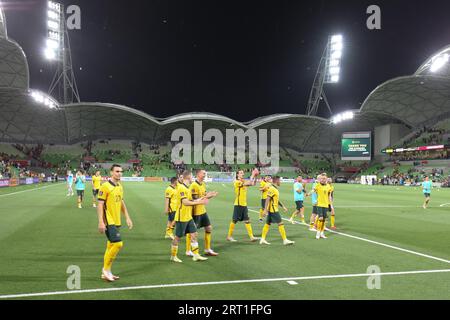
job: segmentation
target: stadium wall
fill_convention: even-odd
[[[387,155],[382,154],[382,150],[393,145],[411,132],[409,128],[401,124],[389,124],[381,126],[375,128],[374,154],[376,158],[383,158]]]

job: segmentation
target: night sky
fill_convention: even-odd
[[[60,3],[80,5],[82,12],[82,31],[70,31],[74,67],[82,101],[116,103],[139,109],[157,117],[168,117],[176,114],[195,111],[213,112],[241,121],[249,121],[258,117],[278,113],[304,114],[306,109],[308,98],[318,65],[329,35],[339,33],[344,35],[345,45],[340,84],[326,86],[326,92],[334,112],[359,108],[370,92],[383,82],[394,77],[412,74],[429,56],[450,43],[450,1],[354,1],[318,0],[314,1],[216,0],[139,0],[116,1],[110,0],[64,0]],[[4,0],[9,36],[20,43],[27,55],[30,66],[31,87],[47,92],[55,67],[44,59],[43,52],[46,34],[46,0]],[[372,4],[378,4],[382,11],[382,31],[371,31],[366,28],[366,8]],[[324,110],[320,115],[328,117],[329,113]]]

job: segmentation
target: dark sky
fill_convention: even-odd
[[[179,0],[129,0],[125,1],[101,0],[63,0],[64,5],[78,4],[82,11],[82,31],[70,31],[74,65],[82,101],[115,103],[137,108],[157,117],[166,117],[185,112],[202,111],[218,113],[240,121],[248,121],[261,116],[277,113],[304,113],[318,64],[329,35],[339,33],[344,34],[345,46],[340,84],[326,86],[326,92],[334,112],[360,107],[367,96],[376,86],[393,77],[412,74],[429,56],[450,43],[450,1],[416,1],[400,0],[378,1],[347,1],[325,0],[307,1],[291,0]],[[55,68],[43,58],[43,50],[46,33],[46,0],[4,0],[9,36],[19,42],[26,52],[30,64],[31,87],[47,91]],[[378,4],[382,11],[382,31],[369,31],[366,26],[366,9],[371,4]],[[321,115],[328,116],[324,109]]]

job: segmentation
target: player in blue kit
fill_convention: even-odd
[[[302,223],[305,223],[304,208],[304,202],[306,191],[305,185],[301,176],[297,176],[296,182],[293,187],[294,196],[294,200],[296,205],[296,210],[292,215],[289,221],[293,224],[295,224],[295,218],[300,214]]]
[[[426,209],[430,201],[431,197],[432,181],[430,181],[428,175],[427,177],[426,175],[425,180],[422,184],[423,193],[425,197],[425,201],[423,205],[423,208]]]

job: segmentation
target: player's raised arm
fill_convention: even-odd
[[[255,186],[256,184],[256,178],[259,174],[259,170],[258,169],[254,169],[251,176],[250,181],[247,181],[242,185],[247,186]]]

